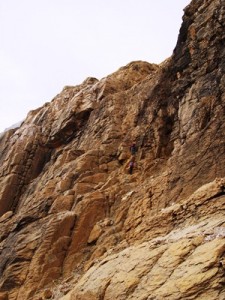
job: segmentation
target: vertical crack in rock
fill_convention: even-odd
[[[21,125],[2,134],[0,140],[0,299],[15,300],[37,300],[52,299],[63,300],[112,299],[125,300],[143,299],[148,300],[208,299],[216,300],[225,298],[224,286],[225,246],[225,191],[225,99],[224,94],[225,78],[224,37],[225,0],[193,0],[184,10],[183,22],[172,56],[158,65],[140,61],[134,61],[102,79],[88,78],[78,86],[66,86],[52,101],[29,113]],[[134,164],[132,169],[130,164],[131,160]]]

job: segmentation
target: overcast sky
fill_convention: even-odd
[[[182,22],[183,8],[189,4],[191,0],[0,0],[0,132],[15,123],[24,119],[29,111],[38,107],[49,101],[61,91],[65,85],[78,85],[90,76],[100,79],[112,73],[121,67],[136,59],[155,63],[159,63],[171,55],[176,44],[179,31]]]

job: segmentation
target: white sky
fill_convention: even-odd
[[[100,79],[108,75],[134,60],[142,60],[158,64],[171,55],[176,44],[179,31],[182,22],[183,8],[189,4],[191,0],[0,0],[0,132],[15,123],[24,119],[29,111],[38,107],[49,101],[61,91],[65,85],[77,85],[90,76]]]

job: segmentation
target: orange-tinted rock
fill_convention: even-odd
[[[6,292],[0,292],[0,300],[8,300],[9,298],[8,297],[8,293]]]
[[[224,253],[225,165],[224,137],[225,127],[224,100],[224,34],[223,25],[225,17],[223,1],[194,1],[186,8],[177,44],[171,57],[158,66],[142,61],[132,62],[101,80],[89,78],[77,87],[68,86],[50,102],[31,112],[20,126],[3,134],[0,139],[0,299],[18,300],[59,299],[63,300],[118,299],[134,300],[139,299],[153,300],[200,299],[220,300],[225,299],[224,284]],[[132,158],[136,161],[133,173],[129,175],[129,162]],[[133,157],[130,151],[130,144],[136,141],[137,151]]]

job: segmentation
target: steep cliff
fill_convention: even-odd
[[[89,77],[79,86],[68,86],[50,102],[38,109],[30,112],[19,128],[9,130],[0,139],[0,299],[23,300],[59,299],[64,300],[96,300],[127,299],[131,300],[192,299],[225,299],[225,96],[225,0],[194,0],[185,9],[178,40],[172,56],[160,65],[140,61],[132,62],[101,80]],[[130,145],[135,140],[137,147],[133,172],[129,175]]]

